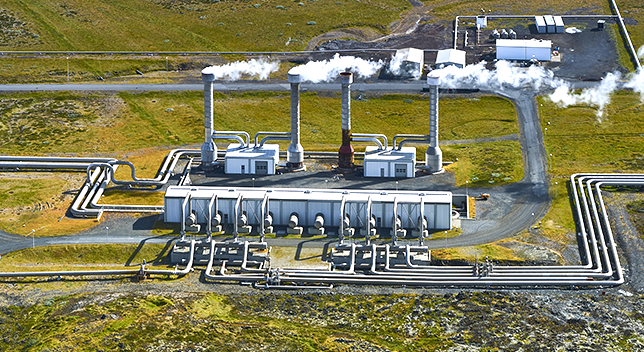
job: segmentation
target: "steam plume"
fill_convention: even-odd
[[[553,72],[539,66],[532,66],[526,69],[515,67],[505,61],[497,61],[495,71],[486,70],[484,62],[473,65],[469,65],[461,69],[454,66],[449,66],[432,72],[440,77],[442,86],[449,88],[473,87],[492,90],[530,88],[538,91],[542,89],[555,90],[547,96],[560,107],[566,107],[571,105],[582,104],[597,107],[597,117],[601,120],[605,112],[605,107],[611,102],[611,94],[622,86],[630,88],[640,93],[641,99],[644,103],[644,71],[640,70],[635,74],[628,77],[626,83],[621,82],[622,75],[618,72],[607,74],[598,86],[577,91],[566,81],[555,77]],[[644,55],[644,45],[639,51]]]
[[[202,73],[207,73],[214,74],[216,80],[217,79],[238,80],[242,74],[245,74],[253,76],[257,76],[261,79],[267,79],[271,72],[277,71],[279,68],[279,62],[268,62],[262,59],[257,60],[253,59],[249,61],[240,61],[219,66],[211,66],[203,69]]]
[[[383,65],[383,61],[374,62],[351,56],[341,56],[336,53],[333,59],[321,61],[312,61],[305,64],[292,68],[288,73],[295,74],[299,74],[303,81],[309,81],[315,83],[333,80],[337,78],[339,73],[349,70],[355,75],[365,77],[374,75]]]

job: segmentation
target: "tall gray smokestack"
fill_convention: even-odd
[[[431,76],[428,75],[427,80],[430,95],[429,100],[430,105],[429,132],[429,146],[426,152],[426,164],[427,168],[430,173],[443,172],[442,163],[442,152],[439,147],[438,136],[438,115],[439,93],[439,77]]]
[[[291,86],[291,142],[287,150],[287,160],[288,166],[292,169],[299,169],[303,167],[303,163],[304,153],[303,148],[300,142],[300,91],[299,93],[301,78],[299,74],[294,74],[288,73],[288,81]]]
[[[351,141],[351,122],[350,103],[351,99],[350,92],[351,94],[350,86],[353,81],[352,72],[342,72],[340,74],[342,87],[341,98],[342,134],[342,144],[339,150],[339,168],[344,169],[349,169],[353,168],[354,156],[354,150],[350,143]]]
[[[206,168],[211,168],[214,164],[216,159],[217,151],[216,145],[213,143],[212,136],[214,131],[213,124],[214,111],[213,102],[213,83],[216,77],[211,73],[202,73],[201,79],[204,83],[204,117],[205,137],[205,141],[201,148],[201,152],[202,166]]]

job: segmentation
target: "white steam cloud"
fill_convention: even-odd
[[[571,90],[569,85],[565,84],[557,87],[553,93],[549,95],[549,98],[559,106],[562,107],[566,107],[572,105],[586,105],[595,106],[598,108],[596,114],[600,122],[602,117],[604,116],[604,109],[610,102],[611,95],[618,87],[618,81],[621,77],[621,75],[618,71],[617,73],[608,73],[602,80],[599,86],[592,88],[583,89],[579,94],[574,94]]]
[[[341,72],[349,71],[358,76],[367,77],[374,75],[383,65],[383,61],[374,62],[351,56],[341,56],[336,53],[333,59],[321,61],[311,61],[303,65],[297,66],[293,68],[288,72],[291,74],[299,74],[303,81],[309,81],[315,83],[330,81],[336,79]]]
[[[270,73],[277,71],[279,68],[279,62],[268,62],[262,59],[257,60],[253,59],[249,61],[240,61],[219,66],[211,66],[203,69],[201,73],[213,74],[216,80],[217,79],[238,80],[243,75],[257,76],[261,79],[265,79],[269,77]]]
[[[640,46],[637,52],[637,54],[640,59],[644,59],[644,46]]]
[[[639,93],[644,103],[644,71],[640,70],[635,74],[629,76],[624,84],[621,80],[622,76],[619,72],[607,74],[598,86],[579,90],[573,89],[571,83],[555,77],[553,72],[540,66],[532,66],[528,68],[522,68],[516,67],[505,61],[497,61],[495,71],[486,70],[484,62],[473,65],[469,65],[461,69],[454,66],[450,66],[431,72],[440,77],[441,86],[448,88],[454,88],[473,87],[492,90],[530,88],[537,91],[541,89],[555,90],[547,96],[560,107],[566,107],[572,105],[589,105],[597,108],[596,114],[600,122],[605,112],[605,107],[611,102],[611,94],[622,86],[630,88]],[[640,50],[644,53],[644,45]]]

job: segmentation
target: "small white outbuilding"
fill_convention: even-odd
[[[268,175],[274,175],[276,167],[279,161],[279,145],[275,144],[265,144],[259,148],[249,147],[242,147],[237,142],[227,147],[225,158],[225,174],[245,174]]]
[[[365,151],[364,164],[364,177],[411,178],[415,177],[416,155],[416,148],[412,147],[403,147],[399,150],[395,150],[390,148],[383,150],[379,150],[374,146],[368,146]]]

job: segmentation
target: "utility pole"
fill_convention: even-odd
[[[168,71],[168,58],[167,56],[165,57],[166,61],[166,84],[169,84]]]
[[[69,84],[70,79],[69,76],[70,78],[69,69],[69,57],[66,57],[67,67],[67,83]]]

